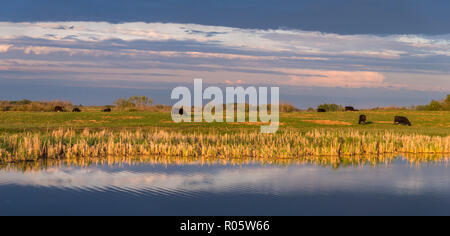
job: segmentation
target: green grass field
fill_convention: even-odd
[[[383,161],[382,156],[402,154],[420,154],[424,161],[431,161],[425,154],[435,154],[433,160],[447,157],[450,152],[450,112],[425,112],[401,110],[403,111],[376,111],[313,113],[303,112],[281,113],[279,131],[275,134],[260,134],[261,123],[173,123],[169,112],[117,112],[105,113],[92,111],[80,113],[14,112],[0,112],[0,163],[11,163],[44,159],[59,160],[63,159],[94,158],[158,156],[202,159],[203,158],[248,158],[269,160],[276,159],[302,158],[321,163],[327,155],[341,157],[333,160],[335,164],[347,161],[358,163],[367,159],[353,158],[357,156],[376,155],[375,160]],[[406,116],[412,121],[412,126],[394,125],[394,119],[396,115]],[[365,114],[368,119],[367,125],[358,125],[359,114]]]
[[[92,111],[80,113],[20,112],[0,112],[0,133],[18,133],[30,131],[44,131],[48,129],[70,128],[77,129],[89,128],[94,129],[102,129],[107,128],[112,130],[158,128],[182,132],[232,132],[244,130],[258,130],[261,124],[241,123],[172,123],[170,113],[156,112],[117,112],[105,113]],[[297,112],[280,114],[280,131],[289,130],[308,131],[314,129],[346,130],[355,129],[365,131],[373,131],[386,130],[403,133],[414,133],[428,135],[446,136],[450,134],[450,112],[412,111],[363,111],[361,112],[339,112],[319,113]],[[414,125],[410,127],[392,124],[396,115],[407,116]],[[359,114],[368,115],[368,125],[358,125]]]

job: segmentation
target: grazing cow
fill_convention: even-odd
[[[107,108],[102,111],[104,112],[111,112],[113,110],[111,108]]]
[[[326,110],[324,109],[318,109],[317,112],[322,113],[326,112]]]
[[[56,112],[64,112],[64,108],[61,106],[56,106],[54,110]]]
[[[359,124],[361,125],[362,124],[366,124],[367,120],[367,116],[365,115],[360,115],[359,120]]]
[[[80,109],[76,107],[76,108],[73,109],[72,112],[81,112],[81,110]]]
[[[351,106],[346,106],[345,109],[345,111],[355,111],[355,108]]]
[[[394,122],[394,124],[399,124],[411,126],[412,125],[408,118],[406,117],[400,116],[396,116]]]

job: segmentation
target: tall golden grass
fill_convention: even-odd
[[[250,158],[273,159],[300,158],[307,160],[312,158],[328,156],[336,158],[370,155],[403,154],[450,154],[450,136],[443,137],[414,134],[402,134],[389,131],[328,130],[318,129],[307,132],[286,131],[275,134],[263,135],[256,131],[245,131],[229,134],[217,133],[190,133],[186,134],[172,131],[158,130],[115,131],[109,130],[91,131],[87,129],[81,132],[69,129],[60,129],[49,132],[43,132],[15,134],[0,134],[0,161],[4,163],[23,161],[35,161],[41,159],[64,159],[126,157],[137,158],[144,156],[198,158]]]

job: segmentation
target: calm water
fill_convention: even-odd
[[[134,165],[79,167],[52,167],[37,171],[24,171],[1,168],[0,173],[0,215],[187,215],[378,215],[450,215],[450,172],[446,163],[434,164],[425,164],[414,168],[404,161],[399,160],[390,165],[351,167],[336,169],[311,165],[296,165],[284,166],[253,164],[235,166],[227,165],[179,165],[169,166],[145,164]]]

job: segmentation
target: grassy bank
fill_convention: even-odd
[[[273,135],[263,135],[258,132],[261,124],[243,123],[186,123],[176,124],[171,121],[170,112],[120,112],[104,113],[96,111],[77,113],[27,112],[0,112],[0,163],[47,159],[106,158],[117,156],[136,158],[151,156],[209,158],[248,158],[271,159],[318,157],[330,156],[339,157],[374,155],[415,153],[426,154],[443,154],[447,156],[450,152],[449,142],[450,136],[450,112],[388,110],[384,111],[334,112],[326,113],[304,112],[281,113],[280,128],[278,133]],[[414,123],[412,127],[393,124],[393,118],[398,115],[406,116]],[[359,114],[365,114],[368,118],[368,125],[358,125]]]
[[[221,132],[225,133],[247,131],[257,131],[261,124],[237,123],[190,123],[176,124],[171,121],[170,113],[166,112],[118,112],[106,113],[98,112],[98,110],[79,113],[25,112],[0,112],[0,133],[6,133],[10,134],[17,133],[53,130],[62,128],[80,130],[87,128],[94,130],[108,129],[113,130],[124,130],[151,129],[156,128],[179,131],[185,133],[200,132],[204,133],[215,132]],[[419,134],[435,136],[445,136],[450,134],[450,112],[444,111],[399,111],[394,110],[390,111],[333,112],[326,113],[304,112],[280,113],[280,120],[281,124],[280,130],[308,131],[314,129],[376,131],[391,131],[396,133]],[[408,117],[412,121],[413,127],[393,125],[394,119],[397,115]],[[368,124],[363,126],[358,125],[359,114],[367,114]]]

